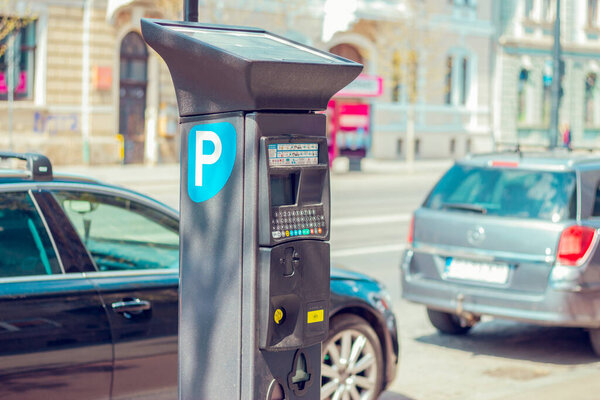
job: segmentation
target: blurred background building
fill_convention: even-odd
[[[363,74],[333,98],[327,110],[331,156],[391,159],[458,157],[467,153],[491,150],[494,142],[547,143],[552,66],[551,55],[554,0],[200,0],[199,19],[204,22],[255,26],[365,64]],[[138,30],[140,17],[181,19],[182,0],[0,0],[0,149],[44,152],[58,164],[105,163],[150,163],[178,161],[179,144],[177,106],[169,74],[164,62],[145,44]],[[596,0],[571,0],[562,2],[562,39],[565,63],[560,120],[571,125],[574,144],[595,144],[600,130],[600,99],[597,75],[600,71],[600,17]]]
[[[494,107],[495,117],[494,131],[497,141],[547,145],[551,105],[551,86],[553,78],[553,63],[552,59],[553,29],[556,11],[556,0],[498,1],[499,8],[496,13],[498,30],[495,89]],[[600,85],[598,78],[600,71],[600,20],[598,0],[563,0],[560,4],[562,57],[564,61],[562,84],[562,94],[559,117],[561,130],[570,129],[572,145],[576,147],[600,147]]]
[[[383,94],[370,102],[371,157],[390,159],[418,157],[429,158],[462,156],[469,152],[491,149],[491,120],[490,101],[492,97],[494,27],[492,23],[492,0],[358,1],[355,21],[347,31],[335,33],[332,45],[344,41],[359,51],[368,74],[380,76],[383,82]]]

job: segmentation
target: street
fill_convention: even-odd
[[[599,399],[600,383],[597,377],[600,372],[600,362],[592,353],[585,331],[577,329],[551,328],[498,320],[485,319],[463,338],[439,335],[428,321],[424,307],[401,300],[400,280],[398,266],[412,211],[421,203],[436,180],[451,163],[447,162],[428,163],[422,162],[411,172],[403,168],[332,173],[332,224],[331,245],[333,265],[368,274],[385,283],[392,296],[401,336],[400,365],[396,379],[381,398],[385,400],[448,400],[487,399],[491,400],[526,399],[563,399],[567,398],[588,399]],[[154,168],[142,167],[69,168],[61,169],[93,176],[146,193],[176,208],[178,204],[178,165],[168,165]]]

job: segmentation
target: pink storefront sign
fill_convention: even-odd
[[[16,83],[15,91],[14,92],[18,94],[27,92],[27,71],[21,71],[18,76],[18,80]],[[0,72],[0,94],[8,94],[8,89],[7,74],[4,72]]]
[[[369,126],[370,108],[368,104],[342,104],[339,106],[338,125],[339,129],[343,131],[354,131],[358,129],[362,129],[368,131]]]
[[[383,82],[382,77],[371,75],[361,74],[353,81],[337,93],[334,97],[377,97],[382,95],[383,91]]]

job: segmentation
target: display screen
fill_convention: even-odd
[[[310,48],[270,34],[262,32],[238,31],[228,31],[217,29],[198,28],[178,26],[175,26],[170,29],[183,33],[201,41],[220,48],[237,56],[251,60],[291,62],[308,62],[330,64],[343,64],[344,61],[333,57]]]
[[[269,166],[285,166],[308,165],[318,165],[318,143],[277,143],[275,144],[269,144],[268,146]]]
[[[287,175],[270,175],[271,205],[274,206],[293,205],[296,203],[297,181],[297,174],[291,174]]]

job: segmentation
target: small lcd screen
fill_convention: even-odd
[[[317,143],[277,143],[268,145],[269,165],[272,166],[286,166],[309,165],[317,165],[319,148]]]
[[[297,183],[296,174],[291,174],[289,175],[271,175],[270,178],[271,200],[272,206],[294,205],[296,201]]]

